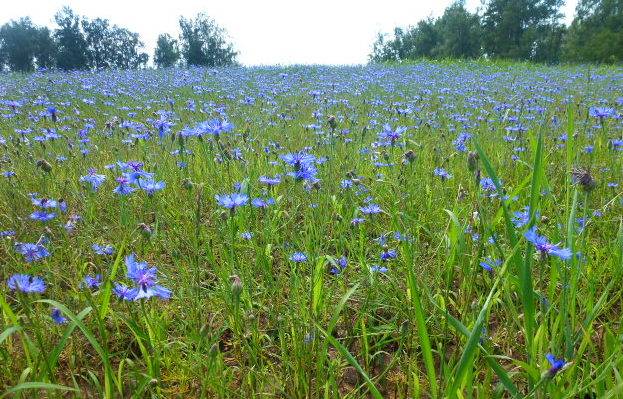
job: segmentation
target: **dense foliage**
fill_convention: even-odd
[[[620,281],[623,276],[623,71],[619,68],[560,68],[466,63],[421,63],[403,66],[185,69],[18,74],[0,75],[0,260],[0,393],[73,397],[453,397],[617,397],[620,391],[620,371],[623,366]]]
[[[568,28],[563,25],[561,10],[564,0],[486,0],[479,13],[471,13],[465,9],[464,1],[460,0],[449,6],[441,18],[424,20],[406,29],[396,27],[392,39],[380,34],[373,46],[371,61],[392,61],[411,60],[424,57],[440,59],[449,58],[475,58],[482,57],[552,63],[556,63],[562,60],[569,62],[623,62],[623,0],[579,0],[572,25]]]
[[[109,20],[100,18],[90,19],[76,15],[72,9],[64,7],[53,17],[57,26],[53,31],[46,27],[38,27],[28,18],[10,21],[0,27],[0,71],[7,69],[14,71],[32,71],[36,68],[41,69],[57,68],[63,70],[135,69],[145,67],[149,57],[143,50],[144,45],[138,34],[127,29],[111,24]],[[186,65],[213,66],[226,66],[235,64],[237,54],[226,38],[226,32],[204,13],[193,19],[180,18],[180,44],[168,34],[160,34],[154,54],[154,64],[159,67],[167,67],[176,65],[182,55]]]

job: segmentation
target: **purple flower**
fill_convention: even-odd
[[[217,195],[216,194],[215,198],[219,206],[229,209],[233,211],[238,207],[243,206],[247,203],[249,199],[247,195],[242,194],[238,193],[231,193],[233,194]]]
[[[290,260],[296,263],[301,263],[307,261],[307,257],[304,253],[300,252],[295,252],[290,256]]]
[[[97,254],[100,255],[112,255],[114,252],[114,247],[110,245],[100,245],[96,243],[95,242],[92,246],[93,251]]]
[[[240,235],[241,238],[247,240],[251,240],[253,237],[253,233],[246,231],[244,233],[243,231]]]
[[[500,265],[501,265],[502,261],[498,259],[494,260],[490,258],[486,258],[484,262],[480,262],[480,266],[485,270],[489,272],[494,272],[494,269]]]
[[[30,263],[44,258],[49,256],[50,254],[46,248],[42,244],[26,243],[17,243],[16,246],[16,251],[24,256],[26,262]]]
[[[386,261],[397,258],[397,251],[393,249],[389,250],[385,250],[381,253],[380,257],[381,261]]]
[[[102,275],[98,274],[94,276],[89,275],[85,276],[82,283],[80,285],[81,288],[87,288],[93,290],[98,290],[102,283]]]
[[[252,206],[256,208],[268,208],[268,206],[273,205],[276,201],[272,198],[265,199],[261,198],[254,198],[251,202]]]
[[[330,269],[330,273],[334,275],[338,275],[339,274],[346,268],[348,264],[348,259],[344,256],[340,257],[342,258],[337,259],[334,266]]]
[[[113,289],[113,291],[118,298],[124,300],[129,301],[133,301],[135,298],[137,294],[136,290],[126,286],[126,285],[119,283],[115,283],[115,285]]]
[[[32,204],[38,207],[45,209],[49,209],[58,207],[58,202],[54,200],[45,198],[36,198],[36,196],[31,194],[31,198]]]
[[[560,371],[564,368],[567,363],[563,358],[557,359],[553,354],[549,353],[545,356],[551,366],[548,372],[549,377],[553,377]]]
[[[7,284],[11,291],[19,291],[25,293],[44,293],[46,289],[46,285],[43,279],[39,277],[26,274],[14,274],[8,279]]]
[[[561,248],[555,244],[551,244],[547,238],[543,236],[538,235],[536,231],[538,229],[534,226],[525,233],[525,238],[534,245],[536,249],[540,252],[542,256],[549,255],[553,255],[558,257],[563,260],[567,260],[572,257],[572,253],[570,249],[566,248]]]
[[[51,313],[51,317],[54,322],[59,325],[66,324],[68,320],[63,315],[62,317],[61,311],[57,308],[53,308]]]
[[[80,178],[81,183],[82,182],[86,182],[90,184],[91,184],[91,188],[93,191],[97,191],[101,184],[105,181],[106,177],[105,175],[97,174],[95,169],[91,168],[88,174]]]
[[[300,152],[284,154],[279,157],[287,164],[294,167],[296,169],[300,168],[304,165],[308,165],[313,164],[316,158],[314,156],[303,151]]]
[[[435,168],[434,171],[434,175],[438,176],[444,181],[449,179],[452,178],[452,175],[448,173],[445,169],[441,168]]]
[[[139,184],[139,187],[146,192],[148,196],[153,196],[156,191],[160,191],[165,188],[166,184],[162,181],[158,181],[158,182],[151,179],[146,179],[148,180],[141,180]]]
[[[49,213],[44,211],[38,210],[31,213],[30,218],[33,220],[44,222],[44,223],[52,220],[56,217],[56,213],[52,212]]]
[[[260,183],[270,186],[274,186],[279,184],[281,181],[281,176],[279,175],[274,176],[276,177],[262,176],[258,179]]]
[[[359,207],[359,209],[363,214],[368,215],[378,214],[382,212],[382,210],[380,206],[372,203],[362,207]]]
[[[164,287],[157,284],[157,267],[151,267],[145,262],[136,262],[134,253],[125,258],[127,269],[127,275],[137,286],[134,300],[156,296],[165,299],[169,299],[171,296],[171,291]]]
[[[124,176],[120,177],[119,177],[115,180],[120,184],[112,191],[116,194],[121,195],[128,195],[135,191],[137,189],[129,185],[130,180]]]

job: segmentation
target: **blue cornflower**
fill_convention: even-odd
[[[51,313],[51,317],[54,322],[59,325],[66,324],[68,320],[66,317],[62,316],[61,311],[57,308],[53,308]]]
[[[134,253],[125,258],[127,269],[127,275],[137,286],[134,300],[156,296],[165,299],[169,299],[171,296],[171,291],[164,287],[157,284],[157,267],[151,267],[145,262],[136,262]]]
[[[268,208],[268,206],[273,205],[276,201],[272,198],[265,199],[261,198],[254,198],[251,202],[252,206],[256,208]]]
[[[26,274],[14,274],[8,279],[7,284],[11,291],[19,291],[25,293],[44,293],[46,289],[46,285],[43,279],[39,277]]]
[[[382,212],[382,208],[379,205],[371,203],[365,206],[359,207],[359,209],[363,214],[367,215],[378,214]]]
[[[113,246],[109,245],[102,245],[95,243],[92,246],[93,251],[97,254],[100,255],[112,255],[115,251]]]
[[[444,181],[449,179],[452,178],[452,175],[448,173],[445,169],[441,168],[436,168],[435,167],[434,172],[435,175],[440,177]]]
[[[316,178],[317,172],[317,168],[312,164],[302,164],[294,171],[287,174],[293,177],[297,180],[308,180],[313,182],[319,180]]]
[[[126,286],[126,285],[119,283],[115,283],[115,285],[113,289],[113,291],[118,298],[124,300],[128,301],[132,301],[136,298],[137,292],[135,289]]]
[[[93,191],[97,191],[101,184],[105,181],[106,177],[105,175],[97,174],[95,169],[93,168],[92,167],[89,171],[87,175],[81,177],[80,180],[82,182],[86,182],[90,184],[91,184],[91,188]]]
[[[351,224],[354,226],[356,226],[366,221],[366,219],[364,218],[354,218],[351,220]]]
[[[385,250],[381,253],[380,257],[381,261],[386,261],[397,258],[397,252],[395,249],[391,249],[389,250]]]
[[[493,272],[495,268],[502,264],[502,261],[498,259],[494,260],[490,258],[486,258],[485,261],[480,262],[480,266],[485,270],[489,272]]]
[[[219,206],[229,209],[233,211],[238,207],[246,205],[249,199],[247,195],[242,194],[238,193],[231,193],[233,194],[215,195],[215,198]]]
[[[242,239],[249,240],[253,238],[253,233],[247,231],[240,233],[240,236]]]
[[[121,195],[128,195],[135,191],[137,189],[129,185],[130,181],[129,179],[124,176],[123,176],[116,178],[116,180],[119,185],[112,191],[116,194]]]
[[[58,202],[54,200],[45,198],[36,198],[36,196],[31,194],[31,198],[32,204],[43,209],[47,209],[56,208],[58,207]]]
[[[16,251],[24,256],[26,262],[30,263],[41,259],[46,257],[50,255],[48,251],[44,246],[40,244],[28,243],[16,243]]]
[[[335,265],[331,267],[330,272],[331,274],[336,275],[340,274],[347,266],[348,265],[348,261],[346,257],[342,255],[342,257],[336,260]]]
[[[379,140],[388,141],[393,145],[397,140],[401,138],[402,134],[408,129],[405,127],[397,127],[394,131],[389,124],[384,124],[382,132],[378,133]]]
[[[529,206],[526,206],[523,211],[518,211],[514,212],[514,216],[512,220],[512,222],[516,228],[520,228],[524,226],[529,222],[530,216],[530,210]],[[537,216],[538,218],[538,213]]]
[[[538,229],[534,226],[525,233],[525,238],[534,245],[536,249],[540,252],[542,256],[549,255],[553,255],[558,257],[563,260],[567,260],[572,257],[572,253],[570,249],[566,248],[561,248],[555,244],[551,244],[546,237],[538,235],[536,231]]]
[[[80,285],[81,288],[86,288],[94,290],[99,289],[102,283],[102,275],[98,274],[94,276],[89,275],[85,276],[83,280]]]
[[[376,272],[385,273],[388,271],[388,268],[384,266],[374,265],[370,267],[370,269],[372,272]]]
[[[155,192],[164,189],[166,185],[165,182],[161,181],[155,181],[151,179],[147,179],[149,180],[141,180],[139,184],[139,187],[146,192],[148,196],[153,196]]]
[[[315,160],[315,156],[302,151],[299,152],[284,154],[279,157],[287,164],[297,169],[304,165],[308,165],[312,164]]]
[[[31,212],[30,218],[33,220],[44,222],[44,223],[52,220],[56,217],[56,213],[52,212],[49,213],[44,211],[38,210],[37,210],[32,213]]]
[[[229,132],[234,129],[234,125],[227,121],[216,118],[209,121],[200,122],[195,128],[198,134],[198,135],[211,134],[217,137],[221,136],[220,134]]]
[[[600,119],[605,118],[613,118],[617,116],[617,112],[614,108],[604,107],[596,107],[594,106],[589,108],[589,114],[591,117],[600,118]]]
[[[290,260],[297,263],[301,263],[307,261],[307,256],[302,252],[295,252],[290,256]]]
[[[547,373],[550,378],[553,377],[566,366],[567,362],[563,358],[557,359],[553,354],[549,353],[545,356],[551,366]]]
[[[262,176],[259,178],[259,182],[266,185],[270,186],[274,186],[279,184],[281,181],[281,175],[277,175],[273,177],[266,176]]]
[[[496,191],[496,187],[493,180],[489,177],[485,177],[480,180],[480,185],[482,190],[485,191],[489,191],[494,192]]]

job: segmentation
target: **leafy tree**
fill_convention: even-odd
[[[167,33],[159,35],[157,42],[156,48],[154,54],[154,62],[158,68],[169,67],[175,65],[178,61],[180,57],[180,54],[177,40],[174,39]]]
[[[32,71],[34,67],[35,38],[37,34],[37,29],[33,24],[29,17],[21,18],[17,21],[13,20],[3,25],[0,29],[0,37],[2,41],[2,48],[3,58],[9,68],[14,71]]]
[[[88,67],[96,69],[113,68],[137,68],[145,65],[148,59],[147,54],[141,52],[143,45],[139,38],[139,35],[124,28],[113,25],[106,19],[97,18],[93,20],[83,18],[81,24],[87,46]]]
[[[388,40],[385,35],[379,34],[376,41],[373,45],[373,51],[369,58],[374,62],[389,61],[397,61],[427,57],[432,57],[435,47],[438,45],[439,39],[437,30],[435,26],[435,21],[431,19],[420,21],[415,27],[409,27],[406,31],[398,27],[394,29],[394,34],[393,38]]]
[[[562,15],[559,10],[564,0],[489,0],[486,4],[486,8],[483,17],[483,34],[485,52],[491,57],[498,58],[519,59],[545,61],[555,61],[556,53],[551,53],[552,48],[559,47],[563,27],[560,22]]]
[[[34,56],[37,67],[49,69],[55,66],[56,58],[56,44],[53,39],[51,30],[46,27],[39,27],[37,30],[34,40]]]
[[[112,52],[111,65],[112,67],[125,69],[133,69],[141,67],[144,67],[148,60],[148,55],[140,50],[145,46],[141,40],[140,42],[139,34],[117,26],[113,26],[111,33],[114,44]]]
[[[569,29],[564,48],[564,58],[569,61],[608,62],[623,62],[623,0],[580,0],[576,8],[576,15]]]
[[[443,58],[478,58],[481,54],[481,37],[480,19],[477,14],[473,14],[466,10],[464,1],[457,1],[446,9],[442,17],[436,21],[435,26],[438,37],[438,43],[434,51],[435,56]]]
[[[193,19],[180,18],[179,22],[181,30],[180,39],[182,54],[187,65],[209,66],[210,67],[234,65],[236,62],[237,52],[234,51],[232,44],[227,41],[226,33],[224,29],[218,26],[215,21],[205,14],[200,13]]]
[[[80,18],[68,7],[64,7],[53,17],[59,28],[53,33],[57,44],[56,63],[58,67],[65,70],[78,69],[87,69],[89,63],[88,50],[88,45],[80,26]]]

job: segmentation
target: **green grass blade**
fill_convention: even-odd
[[[23,382],[6,390],[0,397],[1,398],[23,391],[28,390],[49,390],[72,391],[77,392],[78,389],[71,387],[56,384],[41,382]]]
[[[409,296],[415,317],[417,326],[417,331],[420,343],[422,354],[428,377],[431,390],[432,397],[436,397],[438,393],[438,386],[433,356],[432,349],[424,315],[424,310],[422,306],[420,293],[415,274],[412,267],[407,267],[408,271],[407,279],[408,279]]]
[[[329,343],[337,349],[348,362],[352,366],[358,371],[365,381],[372,396],[376,399],[382,399],[383,397],[373,382],[354,357],[341,343],[332,336],[327,334],[321,327],[317,325],[316,327],[322,334]]]

